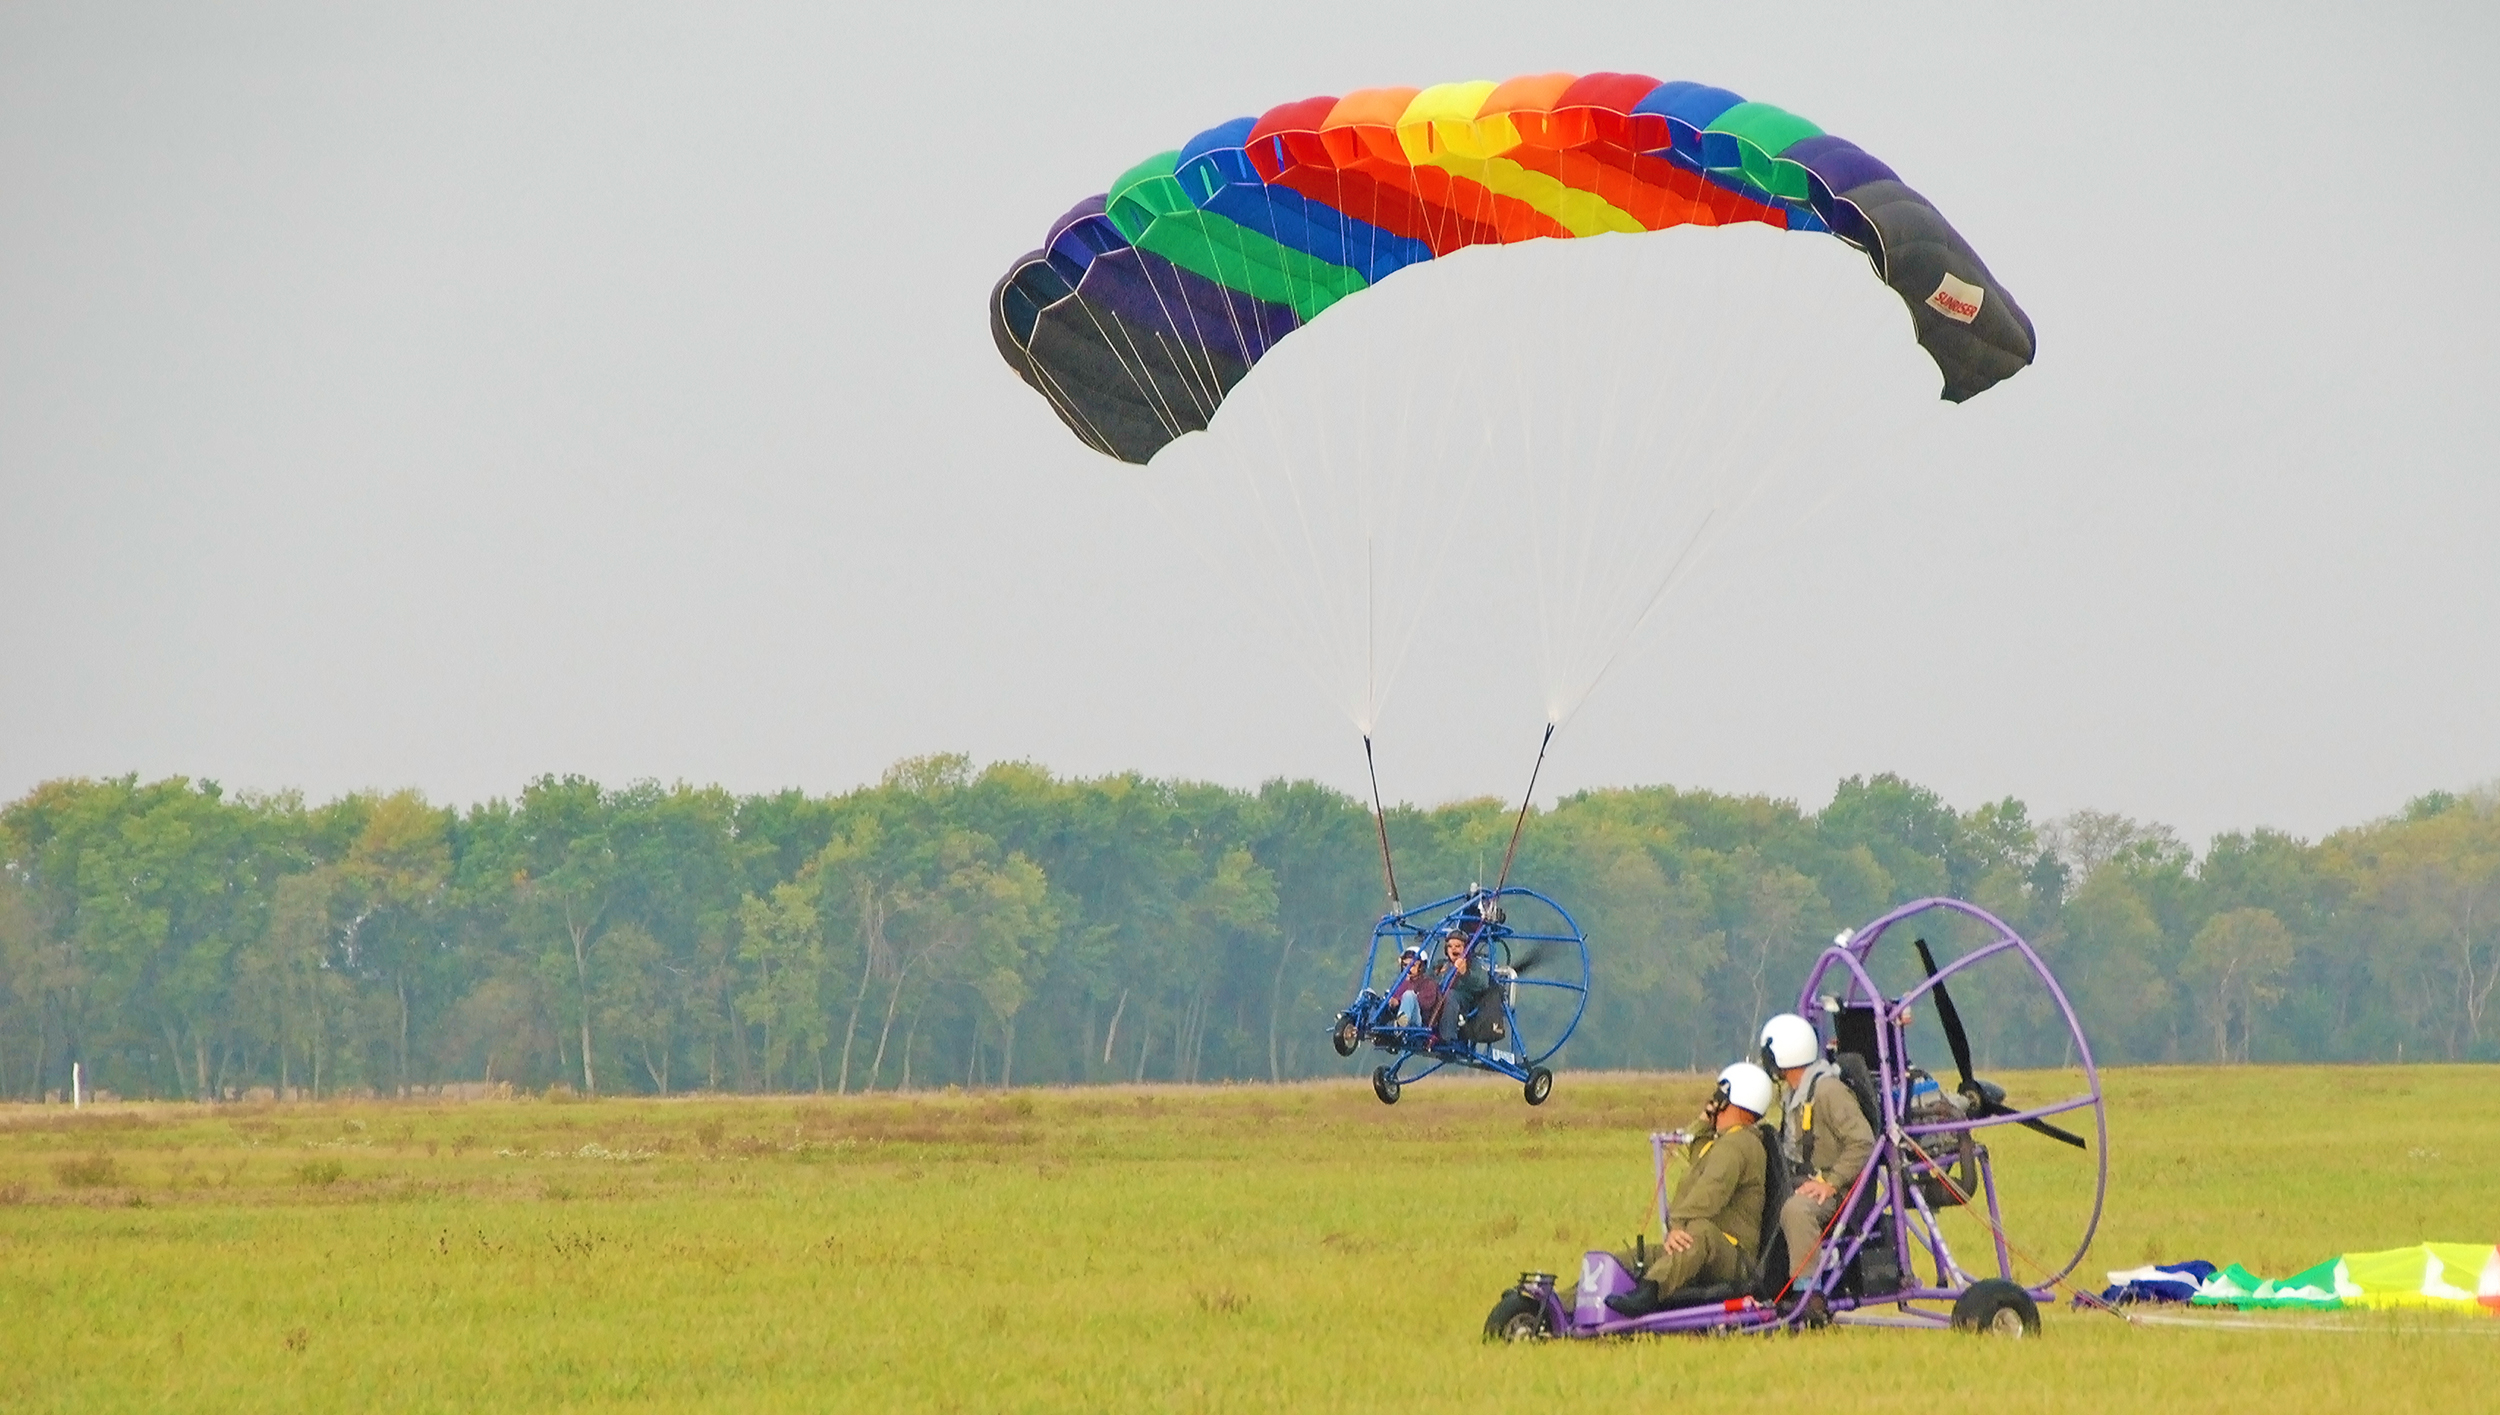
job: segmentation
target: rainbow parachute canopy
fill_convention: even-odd
[[[1140,465],[1183,433],[1203,429],[1226,394],[1270,348],[1337,302],[1409,265],[1471,246],[1746,222],[1833,235],[1859,249],[1910,308],[1918,340],[1943,372],[1943,398],[1963,402],[2024,368],[2036,353],[2032,323],[1951,224],[1882,162],[1799,116],[1716,87],[1615,73],[1552,74],[1311,98],[1222,124],[1135,166],[1051,225],[1045,246],[1020,257],[993,290],[990,323],[1001,354],[1088,446]]]

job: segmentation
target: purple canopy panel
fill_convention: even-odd
[[[1782,160],[1795,162],[1804,167],[1835,193],[1843,193],[1868,181],[1881,180],[1898,180],[1897,174],[1886,164],[1870,155],[1845,138],[1825,134],[1798,140],[1778,154]]]

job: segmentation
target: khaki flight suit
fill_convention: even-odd
[[[1749,1278],[1759,1244],[1767,1164],[1759,1132],[1751,1124],[1694,1141],[1688,1150],[1690,1168],[1670,1200],[1670,1229],[1689,1233],[1695,1241],[1680,1254],[1649,1248],[1646,1269],[1637,1266],[1637,1253],[1616,1253],[1616,1259],[1637,1276],[1656,1283],[1662,1295],[1699,1282],[1734,1283]]]
[[[1793,1189],[1780,1210],[1779,1225],[1787,1241],[1792,1279],[1805,1273],[1816,1258],[1823,1228],[1875,1152],[1874,1133],[1837,1066],[1819,1058],[1806,1066],[1797,1086],[1785,1088],[1780,1144],[1793,1186],[1812,1176],[1832,1185],[1836,1193],[1818,1202]]]

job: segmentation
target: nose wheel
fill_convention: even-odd
[[[1527,1104],[1533,1106],[1542,1105],[1551,1093],[1554,1080],[1553,1074],[1549,1069],[1540,1066],[1531,1069],[1522,1090]]]
[[[1382,1066],[1375,1070],[1372,1078],[1375,1095],[1385,1105],[1397,1104],[1402,1088],[1400,1082],[1390,1067]]]

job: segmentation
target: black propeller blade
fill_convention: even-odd
[[[2013,1114],[2015,1109],[2006,1102],[2004,1089],[1991,1082],[1982,1080],[1977,1082],[1980,1103],[1977,1113],[1988,1116]],[[2078,1148],[2089,1148],[2086,1140],[2043,1119],[2032,1118],[2016,1121],[2020,1125]]]
[[[1959,1073],[1962,1093],[1975,1097],[1979,1095],[1979,1083],[1974,1075],[1967,1036],[1948,992],[1943,984],[1938,983],[1932,990],[1941,1024]],[[1929,979],[1935,978],[1939,970],[1926,940],[1922,937],[1914,940],[1914,946]]]
[[[2016,1122],[2025,1127],[2079,1149],[2088,1149],[2088,1142],[2083,1138],[2039,1118],[2028,1118]]]
[[[1539,942],[1525,953],[1516,957],[1511,965],[1517,974],[1527,975],[1542,965],[1548,956],[1552,946],[1549,942]]]
[[[1945,985],[1938,981],[1932,990],[1939,1018],[1960,1076],[1959,1092],[1971,1102],[1974,1114],[1983,1117],[2016,1114],[2015,1108],[2008,1105],[2002,1088],[1974,1077],[1968,1038]],[[2085,1139],[2039,1118],[2026,1118],[2016,1123],[2076,1148],[2089,1148]],[[1940,972],[1926,940],[1916,938],[1913,945],[1930,980]]]

